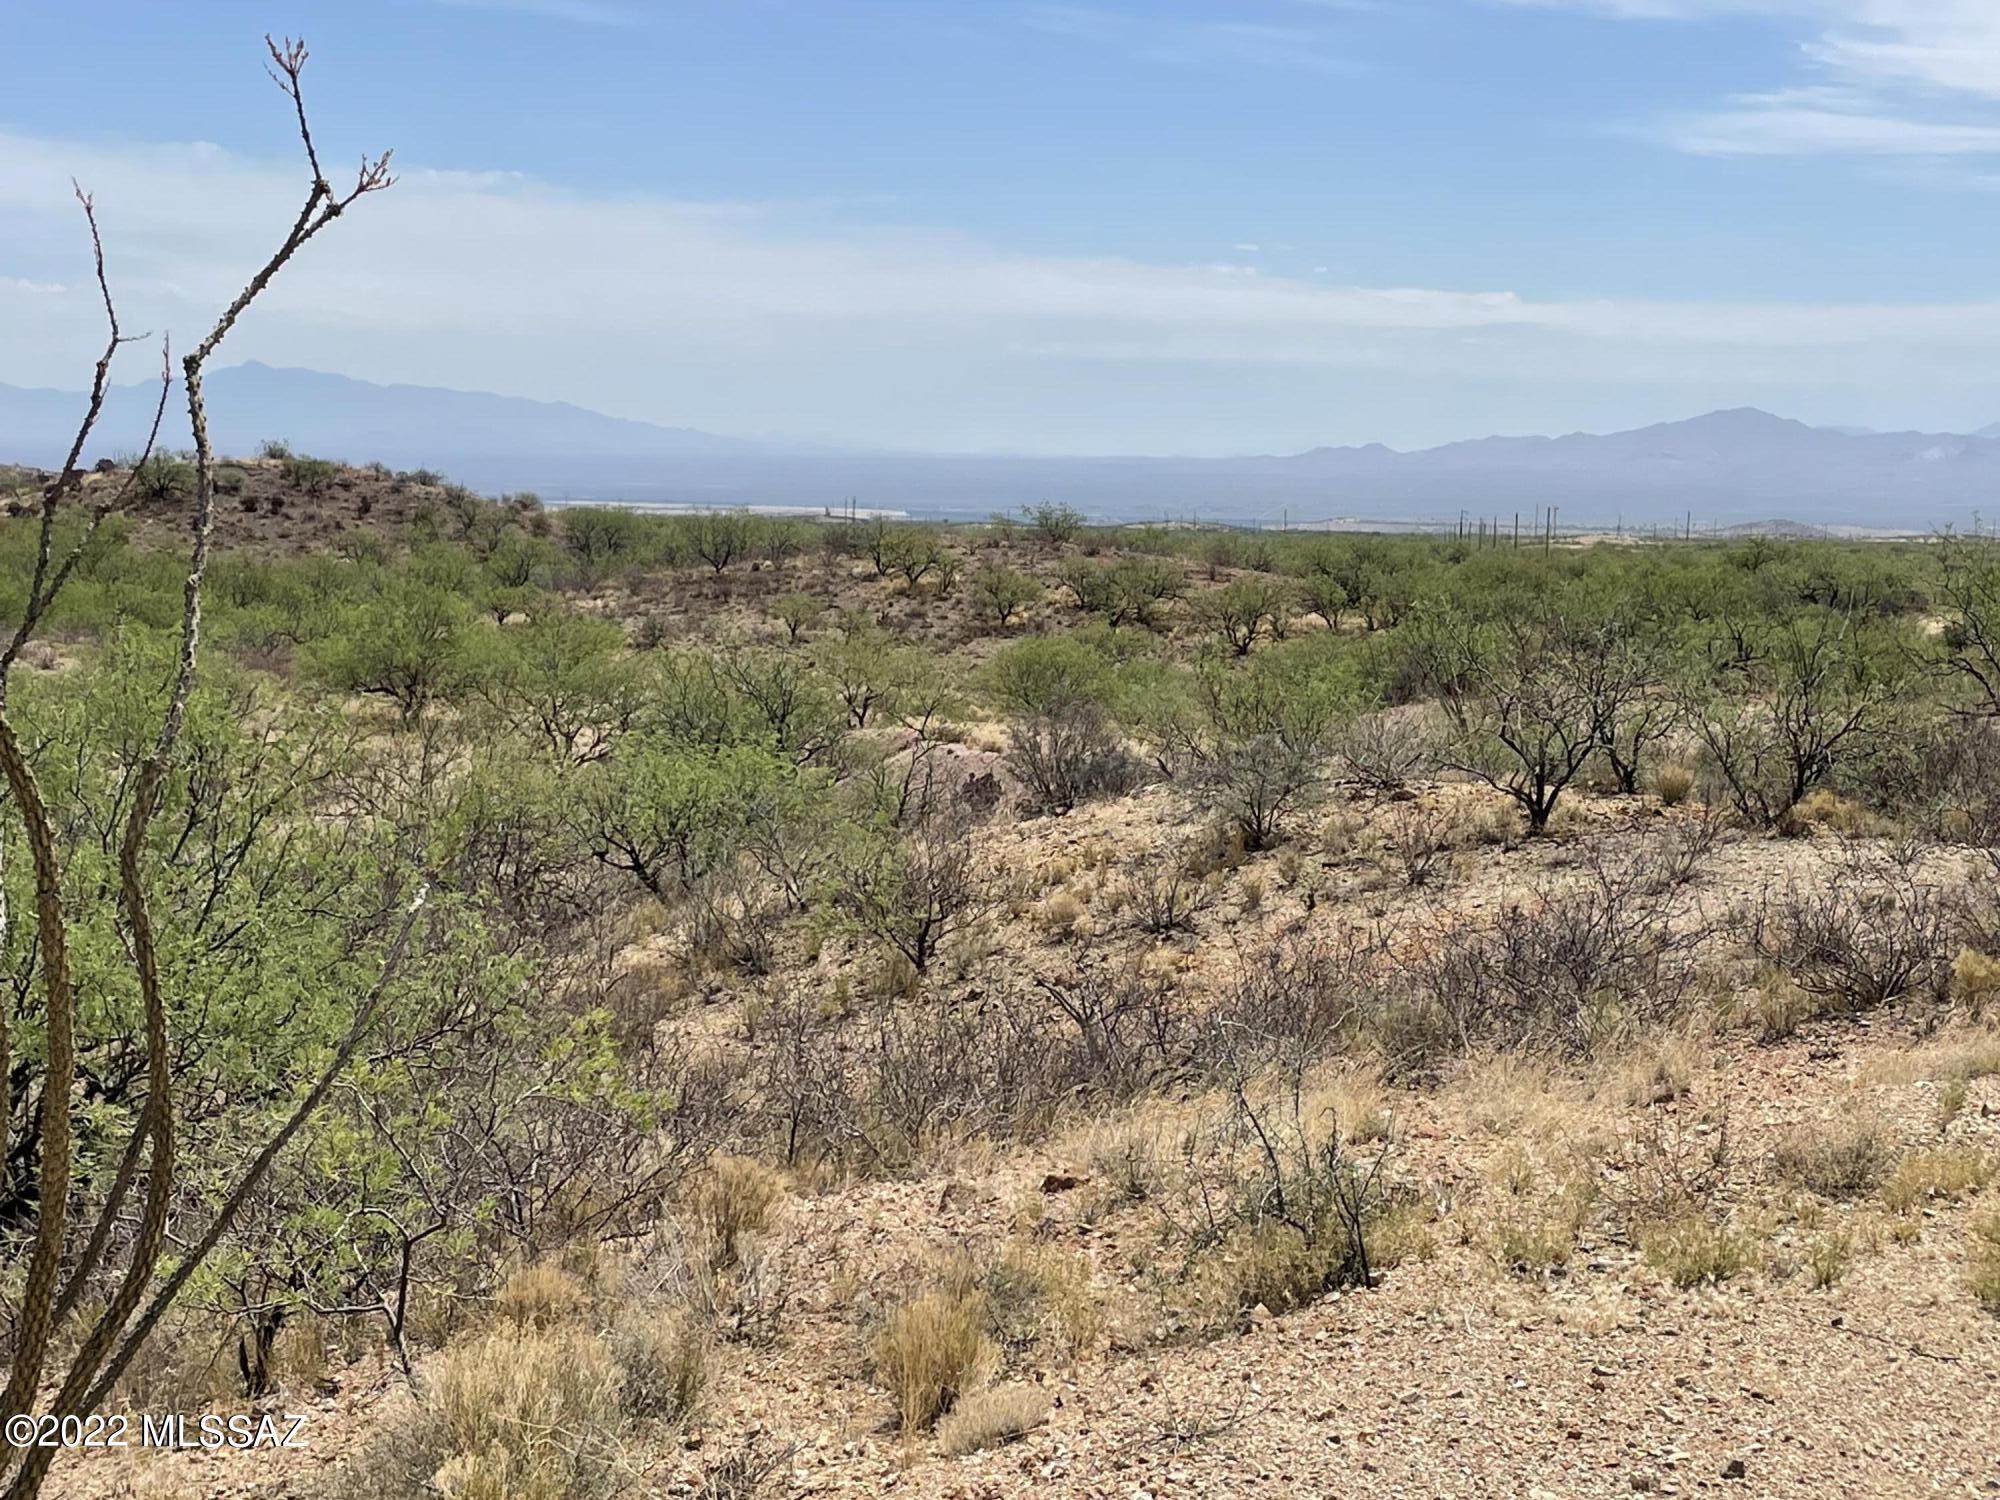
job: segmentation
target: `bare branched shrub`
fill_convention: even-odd
[[[1205,1143],[1202,1162],[1190,1160],[1185,1203],[1162,1207],[1186,1249],[1189,1274],[1217,1280],[1220,1299],[1244,1313],[1259,1308],[1277,1314],[1303,1305],[1333,1288],[1369,1286],[1383,1265],[1375,1232],[1389,1202],[1386,1147],[1371,1157],[1355,1157],[1347,1149],[1336,1121],[1317,1117],[1306,1102],[1302,1053],[1295,1051],[1270,1085],[1243,1071],[1230,1080],[1230,1109]]]
[[[1123,887],[1124,902],[1140,930],[1155,935],[1193,931],[1196,918],[1213,905],[1218,891],[1213,877],[1196,873],[1184,859],[1142,867]]]
[[[1029,804],[1037,811],[1060,814],[1097,797],[1123,795],[1144,780],[1144,769],[1112,728],[1102,708],[1087,702],[1077,702],[1045,712],[1017,717],[1010,725],[1006,766],[1022,786]]]
[[[1058,1076],[1079,1092],[1110,1101],[1126,1100],[1148,1089],[1179,1065],[1182,1038],[1181,1020],[1171,980],[1134,969],[1108,970],[1080,967],[1060,981],[1039,978],[1037,986],[1067,1026],[1067,1064]]]
[[[1431,727],[1419,713],[1401,711],[1361,714],[1336,735],[1335,750],[1348,778],[1365,788],[1382,793],[1396,792],[1435,773],[1438,761]]]
[[[1941,1006],[1948,993],[1950,967],[1958,948],[1951,904],[1942,888],[1921,876],[1911,862],[1860,853],[1839,860],[1811,888],[1796,885],[1766,898],[1755,916],[1751,942],[1756,953],[1825,1010],[1852,1013],[1904,999]]]
[[[1211,1073],[1252,1068],[1274,1056],[1330,1056],[1357,1028],[1371,968],[1380,955],[1371,939],[1346,929],[1325,935],[1284,937],[1244,954],[1235,970],[1217,991],[1202,1021],[1193,1059]]]
[[[1669,822],[1660,833],[1647,840],[1633,856],[1641,892],[1662,895],[1698,882],[1729,833],[1724,815],[1719,809],[1704,808]]]
[[[1440,919],[1420,942],[1417,951],[1377,996],[1378,1024],[1392,1031],[1391,1055],[1399,1069],[1420,1071],[1434,1065],[1442,1051],[1468,1049],[1478,1041],[1510,1047],[1548,1047],[1572,1055],[1588,1051],[1628,1027],[1669,1018],[1683,1008],[1697,981],[1696,956],[1707,932],[1676,892],[1660,893],[1643,865],[1594,860],[1581,881],[1546,878],[1529,898],[1510,908],[1492,925],[1474,929]]]
[[[1605,1165],[1604,1196],[1627,1227],[1643,1231],[1647,1226],[1672,1222],[1689,1215],[1706,1216],[1730,1184],[1736,1165],[1727,1111],[1698,1107],[1686,1099],[1646,1111],[1641,1128],[1618,1143]]]
[[[1403,884],[1413,888],[1431,885],[1450,872],[1456,821],[1450,809],[1443,804],[1417,801],[1397,804],[1386,816],[1384,848]]]

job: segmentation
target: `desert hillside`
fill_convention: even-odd
[[[144,846],[187,1156],[166,1223],[171,1248],[282,1124],[360,1015],[366,1031],[108,1400],[118,1413],[304,1414],[302,1448],[66,1454],[48,1492],[76,1496],[691,1496],[1971,1494],[1993,1485],[2000,1418],[2000,704],[1986,684],[2000,618],[2000,553],[1983,541],[1574,544],[1090,528],[1059,506],[957,528],[562,508],[277,453],[223,465],[204,627],[209,656]],[[10,680],[26,756],[61,813],[77,992],[79,1217],[119,1191],[118,1147],[143,1113],[143,992],[124,979],[117,829],[179,619],[187,495],[169,472],[96,530]],[[43,515],[28,473],[0,533],[7,608],[29,598]],[[44,1040],[22,1030],[9,1138],[35,1150]],[[58,540],[130,476],[112,465],[62,496]],[[33,1017],[34,926],[7,927],[7,971]],[[9,836],[7,909],[35,911],[34,867]],[[66,1348],[117,1282],[85,1265]]]

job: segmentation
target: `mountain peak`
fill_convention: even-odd
[[[1811,431],[1808,425],[1795,419],[1781,417],[1756,407],[1738,407],[1720,409],[1683,421],[1658,424],[1662,427],[1739,435],[1761,432],[1796,431]]]

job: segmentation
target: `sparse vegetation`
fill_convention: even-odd
[[[1287,1317],[1321,1333],[1336,1298],[1395,1296],[1414,1259],[1429,1299],[1472,1277],[1522,1300],[1641,1284],[1862,1295],[1878,1258],[1965,1239],[1964,1288],[1991,1306],[2000,1277],[1986,1224],[2000,920],[1989,894],[2000,816],[1983,809],[1977,624],[1936,631],[1932,615],[1982,609],[1969,551],[1785,541],[1747,553],[1699,543],[1500,553],[1441,540],[1092,528],[1059,505],[990,527],[818,521],[486,500],[437,474],[353,468],[284,451],[241,461],[204,582],[205,661],[139,850],[174,1066],[191,1069],[168,1225],[200,1224],[244,1141],[266,1140],[334,1059],[331,1079],[106,1403],[267,1399],[341,1361],[378,1359],[416,1394],[346,1466],[351,1494],[602,1495],[662,1464],[693,1494],[783,1471],[788,1433],[726,1439],[757,1383],[822,1368],[899,1426],[913,1466],[1015,1442],[1041,1464],[1052,1373],[1122,1392],[1134,1361]],[[120,1187],[118,1147],[147,1137],[147,991],[130,964],[120,836],[175,654],[186,563],[169,554],[188,492],[163,457],[90,475],[92,489],[142,499],[82,536],[74,569],[19,654],[4,706],[59,836],[75,996],[77,1212],[143,1223],[144,1172]],[[42,912],[31,854],[4,863],[13,1048],[10,1284],[26,1286],[50,1077]],[[55,1293],[65,1359],[116,1293],[134,1247],[119,1235]],[[32,504],[0,524],[0,581],[26,602],[42,531]],[[1858,611],[1828,604],[1848,570],[1893,577]],[[1731,1068],[1753,1072],[1758,1108],[1730,1118]],[[375,986],[363,1044],[339,1054]]]

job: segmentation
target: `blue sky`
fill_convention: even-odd
[[[1406,446],[1486,432],[1628,425],[1744,403],[1829,422],[1962,428],[1999,418],[2000,5],[1988,0],[497,0],[249,4],[97,2],[86,7],[2,2],[10,89],[0,100],[0,211],[21,230],[0,239],[0,381],[77,385],[90,349],[89,301],[64,176],[74,170],[97,195],[131,317],[189,331],[283,217],[297,179],[280,98],[260,74],[260,33],[291,30],[311,40],[310,94],[323,154],[340,161],[391,143],[407,173],[393,194],[361,206],[230,346],[236,357],[553,398],[668,423],[899,446],[1049,451],[1250,451],[1379,439]]]

